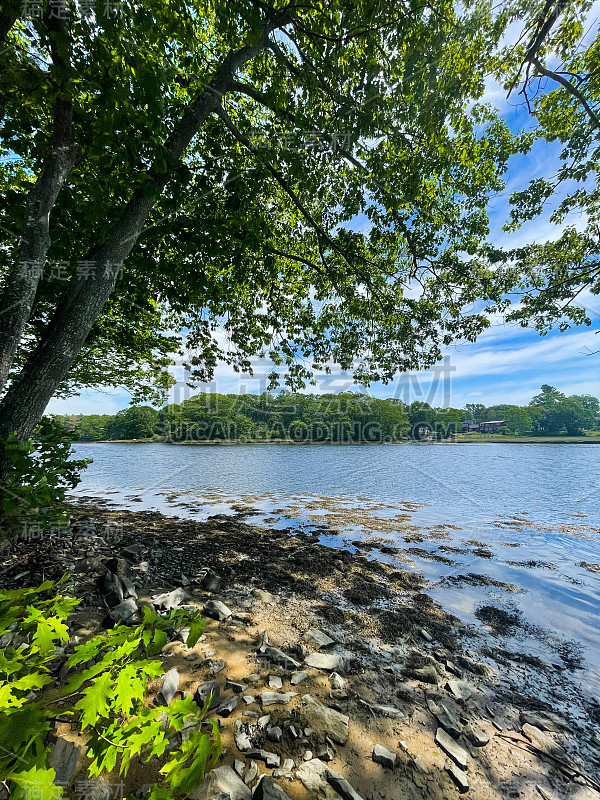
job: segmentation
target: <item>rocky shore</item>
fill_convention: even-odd
[[[179,607],[202,610],[208,621],[203,637],[189,650],[180,637],[168,642],[160,655],[166,674],[151,687],[167,703],[177,696],[191,695],[201,704],[212,691],[212,716],[219,720],[225,750],[218,766],[191,795],[192,800],[340,800],[387,800],[419,798],[446,800],[462,794],[481,800],[526,798],[593,800],[600,797],[600,700],[579,695],[567,670],[532,659],[512,659],[479,633],[466,627],[430,600],[425,581],[414,572],[353,552],[323,546],[315,535],[254,525],[235,517],[215,516],[205,522],[168,518],[154,512],[118,511],[85,499],[74,506],[69,530],[17,540],[0,554],[0,586],[8,589],[70,574],[69,592],[83,600],[72,616],[71,635],[82,641],[116,620],[136,622],[141,605],[151,602],[157,610]],[[64,723],[57,723],[50,742],[52,764],[69,795],[85,778],[85,742]],[[132,765],[122,794],[142,796],[160,766],[160,762]],[[94,784],[98,799],[110,796],[110,786],[122,781],[116,774]]]

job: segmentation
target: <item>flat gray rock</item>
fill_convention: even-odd
[[[114,621],[129,622],[134,616],[138,610],[137,604],[133,598],[127,598],[109,611],[110,618]]]
[[[170,704],[178,690],[180,677],[176,668],[173,668],[164,675],[161,687],[157,697],[166,705]]]
[[[452,713],[449,708],[442,703],[436,704],[431,698],[427,698],[427,705],[429,710],[435,717],[439,726],[441,727],[455,739],[459,737],[462,731],[462,726],[459,720]]]
[[[178,607],[186,600],[186,594],[183,588],[178,588],[173,591],[157,595],[152,600],[153,604],[158,608],[162,608],[166,610],[170,610]]]
[[[375,763],[379,763],[387,769],[394,770],[396,765],[397,755],[393,753],[383,746],[378,744],[373,748],[372,755],[372,759]]]
[[[467,754],[463,748],[459,746],[453,738],[440,727],[436,729],[435,740],[436,744],[454,761],[457,766],[463,770],[467,769]]]
[[[472,694],[472,692],[468,685],[461,681],[455,680],[451,680],[446,683],[445,687],[452,697],[458,701],[463,701],[468,699]]]
[[[370,708],[377,713],[387,717],[399,719],[404,718],[405,714],[399,709],[395,707],[386,705],[381,705],[377,704],[373,705],[370,704]]]
[[[321,800],[339,800],[340,796],[344,800],[363,800],[347,780],[317,758],[313,759],[302,764],[295,773],[309,792],[313,793]]]
[[[292,672],[290,680],[291,685],[297,685],[302,682],[308,678],[308,673],[303,670]]]
[[[245,775],[243,779],[245,784],[248,786],[255,780],[259,773],[259,768],[257,763],[252,760]]]
[[[362,800],[362,799],[347,780],[340,775],[340,774],[329,768],[326,768],[326,778],[330,786],[345,800]]]
[[[276,743],[280,742],[282,737],[282,731],[281,727],[277,726],[267,727],[266,735],[268,740]]]
[[[253,794],[253,800],[290,800],[288,796],[283,789],[268,776],[263,776]]]
[[[561,725],[556,717],[552,718],[537,713],[526,711],[520,711],[520,720],[522,724],[529,724],[545,732],[560,732],[560,729],[565,727]]]
[[[78,759],[81,752],[81,747],[72,742],[68,741],[60,737],[53,742],[48,759],[48,766],[56,771],[55,783],[61,785],[68,786],[72,780],[77,764]]]
[[[439,678],[436,670],[433,665],[428,665],[421,668],[417,668],[410,671],[410,676],[428,684],[437,685]]]
[[[218,715],[222,717],[228,717],[236,708],[238,704],[238,700],[236,696],[234,696],[223,700],[215,710]]]
[[[343,668],[343,660],[338,654],[334,654],[315,652],[307,655],[304,660],[305,664],[311,667],[327,671],[336,671]]]
[[[336,672],[332,672],[329,677],[329,682],[333,690],[338,690],[346,688],[346,683],[345,679]]]
[[[189,800],[216,800],[224,795],[231,800],[251,800],[252,796],[250,789],[247,787],[231,767],[226,766],[222,766],[211,770],[206,777],[198,787],[188,794]]]
[[[562,753],[562,748],[549,734],[532,725],[525,723],[522,727],[523,735],[533,743],[536,747],[545,752],[556,754]]]
[[[296,696],[297,692],[289,692],[285,693],[279,692],[263,692],[258,696],[263,707],[278,704],[288,704],[292,697]]]
[[[489,742],[489,736],[477,725],[470,723],[464,727],[463,732],[467,739],[476,747],[485,747]]]
[[[212,698],[209,708],[211,710],[220,704],[220,684],[216,681],[209,681],[199,685],[195,690],[194,697],[195,702],[202,708],[208,696],[212,694]]]
[[[204,605],[203,612],[206,615],[218,621],[224,621],[231,617],[233,613],[225,604],[218,600],[213,600],[211,599]]]
[[[242,724],[241,720],[236,720],[236,731],[234,735],[235,742],[237,747],[240,751],[245,753],[251,750],[253,745],[252,744],[249,734],[242,730]]]
[[[311,798],[314,797],[320,800],[340,800],[340,795],[328,782],[328,767],[321,761],[315,758],[310,761],[302,763],[295,773],[309,793]]]
[[[318,649],[325,648],[334,644],[335,644],[334,640],[322,631],[318,629],[309,629],[304,635],[304,639],[312,646]]]
[[[456,785],[460,793],[466,793],[469,789],[469,785],[466,773],[454,764],[448,764],[446,768],[447,771]]]
[[[302,697],[305,704],[301,711],[302,716],[304,717],[312,729],[328,735],[335,742],[342,745],[347,742],[349,734],[348,727],[349,717],[333,709],[327,707],[307,694]]]
[[[282,680],[280,676],[270,675],[268,681],[269,688],[277,690],[282,688],[283,686]]]
[[[300,666],[298,662],[278,648],[272,646],[264,642],[257,650],[260,659],[282,666],[285,669],[294,670],[298,670]]]

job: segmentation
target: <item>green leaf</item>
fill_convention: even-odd
[[[123,713],[128,714],[133,706],[138,702],[142,702],[147,683],[147,679],[141,677],[140,672],[144,662],[135,662],[135,663],[124,666],[117,676],[114,689],[115,694],[113,704],[114,709]]]
[[[113,693],[112,688],[113,682],[110,673],[105,672],[94,680],[92,684],[83,691],[83,697],[75,704],[75,708],[82,712],[80,719],[82,730],[91,725],[95,724],[99,717],[107,717],[109,713],[109,701]]]
[[[34,797],[40,800],[55,800],[62,797],[63,792],[62,787],[56,785],[54,781],[56,777],[56,773],[54,769],[46,769],[34,766],[30,769],[17,772],[11,772],[7,777],[11,781],[21,790],[17,795],[19,797]]]
[[[190,630],[186,642],[187,648],[193,648],[199,639],[203,632],[205,628],[206,621],[204,618],[200,618],[193,621],[190,627]]]

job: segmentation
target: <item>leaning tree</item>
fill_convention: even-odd
[[[219,359],[248,370],[252,355],[264,353],[286,368],[287,381],[298,384],[335,362],[360,381],[389,380],[396,372],[432,364],[454,338],[473,339],[488,321],[471,305],[476,298],[500,299],[496,270],[482,269],[489,194],[500,189],[508,157],[524,144],[480,99],[489,62],[507,20],[482,4],[396,0],[266,3],[261,0],[168,0],[24,3],[3,0],[0,17],[0,113],[3,117],[0,332],[0,440],[12,433],[27,439],[52,396],[87,386],[125,384],[140,400],[166,388],[172,354],[185,348],[196,378],[207,379]]]

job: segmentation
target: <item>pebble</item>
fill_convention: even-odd
[[[335,754],[332,748],[328,746],[324,746],[316,753],[316,757],[322,761],[327,762],[331,761],[335,758]]]
[[[221,577],[213,570],[209,568],[203,578],[201,583],[201,587],[208,592],[216,592],[219,590],[221,583]]]
[[[262,657],[271,662],[283,667],[284,669],[295,670],[299,669],[300,665],[299,663],[279,649],[270,645],[263,643],[258,650]]]
[[[239,775],[240,778],[242,778],[245,770],[245,762],[237,759],[234,762],[234,768],[235,772]]]
[[[162,608],[166,610],[170,610],[178,607],[186,600],[186,594],[183,588],[178,588],[170,592],[164,593],[152,598],[153,604],[158,608]]]
[[[212,698],[209,710],[215,708],[220,702],[220,684],[216,681],[211,681],[200,684],[195,690],[194,697],[195,702],[202,708],[208,695],[212,693]]]
[[[246,683],[254,684],[259,682],[260,680],[260,675],[256,673],[253,673],[249,675],[244,679]]]
[[[399,719],[404,718],[405,714],[399,709],[393,706],[385,705],[374,704],[369,707],[374,711],[384,716]]]
[[[313,756],[313,755],[312,751],[308,750],[307,749],[304,753],[303,757],[304,761],[308,761],[312,760]]]
[[[241,694],[248,687],[244,684],[227,678],[226,683],[226,687],[231,688],[235,694]]]
[[[270,688],[277,689],[281,689],[283,685],[281,677],[271,675],[268,680],[268,684]]]
[[[427,630],[421,628],[420,633],[421,635],[424,640],[430,643],[433,641],[433,637],[431,635]]]
[[[236,720],[236,732],[234,735],[236,745],[241,752],[245,752],[250,750],[252,748],[252,744],[248,734],[241,729],[243,724],[240,720]]]
[[[445,662],[446,669],[457,678],[462,678],[462,672],[450,659]]]
[[[372,752],[372,759],[375,763],[379,763],[387,769],[394,770],[396,765],[397,755],[393,753],[383,746],[379,744],[376,744]]]
[[[137,605],[134,599],[128,598],[121,602],[109,611],[110,618],[114,621],[129,622],[138,611]]]
[[[252,704],[256,701],[254,696],[250,695],[243,695],[242,700],[248,705]]]
[[[238,704],[238,701],[237,697],[233,696],[234,697],[228,698],[224,701],[216,708],[216,712],[219,716],[224,717],[228,717],[236,708]]]
[[[192,651],[184,655],[184,659],[187,661],[191,662],[196,661],[199,659],[199,654],[196,652]]]

